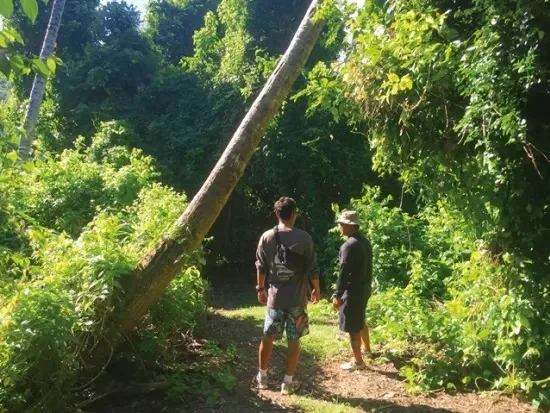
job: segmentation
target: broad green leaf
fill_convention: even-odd
[[[14,8],[13,1],[11,0],[0,0],[0,13],[3,17],[8,18],[10,18],[13,12]]]
[[[449,45],[446,49],[445,54],[445,61],[447,61],[451,58],[453,50],[452,49]]]
[[[7,60],[6,56],[2,55],[1,57],[0,55],[0,72],[1,72],[7,77],[9,77],[11,70],[10,62]]]
[[[10,56],[10,57],[9,61],[11,70],[17,75],[21,73],[24,69],[25,67],[25,63],[21,55],[14,55],[14,56]]]
[[[371,46],[365,53],[367,57],[371,60],[372,64],[376,64],[379,60],[381,55],[381,50],[378,48],[374,46]]]
[[[412,89],[413,85],[413,82],[409,75],[405,75],[400,79],[400,83],[399,86],[400,90],[408,90]]]
[[[478,337],[480,340],[484,340],[485,339],[489,336],[491,332],[490,329],[486,328],[484,329],[483,329],[478,333]]]
[[[393,83],[398,82],[399,82],[399,76],[394,73],[389,73],[387,76],[389,81]]]
[[[47,67],[52,74],[55,73],[56,69],[56,63],[54,58],[50,57],[49,59],[48,57],[47,63],[46,61]]]
[[[5,29],[4,32],[5,33],[7,34],[16,41],[22,45],[24,45],[24,41],[22,37],[19,32],[13,29]]]
[[[12,181],[13,178],[8,174],[6,174],[0,173],[0,183],[6,183]],[[4,166],[6,158],[5,155],[0,155],[0,166]]]
[[[449,381],[446,385],[446,388],[449,390],[456,390],[456,385],[454,383],[450,382]]]
[[[36,168],[33,162],[25,162],[22,166],[24,170],[26,170],[27,172],[31,172]]]
[[[20,2],[24,12],[30,20],[34,23],[38,14],[38,4],[36,0],[20,0]]]
[[[33,69],[41,75],[45,77],[46,77],[50,74],[49,70],[47,66],[41,59],[37,58],[31,61]]]
[[[519,316],[519,321],[522,326],[527,330],[531,330],[531,324],[528,318],[521,314]]]
[[[16,135],[12,136],[9,140],[9,142],[13,144],[18,145],[20,144],[20,136]]]
[[[4,32],[0,32],[0,47],[3,48],[7,48],[9,40],[8,41],[7,37]]]
[[[14,163],[19,159],[17,152],[15,150],[6,154],[6,158],[10,160],[13,164]]]
[[[16,68],[20,70],[25,66],[25,62],[22,56],[18,54],[13,54],[15,55],[11,55],[9,60],[10,62],[10,64],[15,71]]]

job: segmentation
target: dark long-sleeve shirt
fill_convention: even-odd
[[[347,298],[365,300],[369,298],[371,294],[372,276],[372,248],[370,243],[366,237],[358,232],[353,235],[341,246],[339,254],[339,273],[336,291],[334,295],[338,298],[346,299]]]

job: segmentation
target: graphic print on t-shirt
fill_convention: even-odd
[[[275,254],[274,265],[274,276],[272,282],[275,283],[285,283],[290,282],[292,278],[295,274],[295,272],[287,267],[286,262],[282,262],[280,258],[279,254]]]

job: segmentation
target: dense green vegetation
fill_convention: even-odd
[[[377,201],[371,189],[351,204],[364,215],[377,251],[377,284],[382,291],[371,311],[373,324],[383,331],[384,342],[399,341],[414,346],[412,365],[403,371],[412,386],[455,388],[456,384],[523,390],[534,396],[533,404],[548,403],[549,327],[549,289],[550,247],[548,243],[550,194],[548,182],[548,121],[541,118],[541,107],[548,106],[548,38],[543,34],[549,18],[547,3],[535,1],[507,5],[493,1],[457,2],[435,1],[391,2],[383,9],[370,2],[349,24],[352,41],[346,45],[346,61],[318,64],[305,93],[310,97],[310,111],[329,111],[336,115],[354,113],[352,122],[368,121],[368,135],[373,154],[373,168],[381,173],[398,173],[405,189],[417,195],[418,214],[410,216]]]
[[[537,408],[550,405],[550,243],[550,166],[548,77],[550,65],[550,10],[547,0],[508,2],[492,0],[366,0],[362,8],[335,1],[325,30],[292,94],[265,136],[204,246],[181,272],[129,342],[145,362],[158,366],[158,354],[167,351],[178,333],[191,331],[206,307],[203,267],[230,264],[251,275],[256,238],[273,223],[272,201],[283,194],[295,197],[300,209],[298,224],[314,234],[327,292],[335,282],[335,261],[340,240],[332,229],[335,212],[349,206],[359,211],[375,250],[375,292],[368,311],[374,341],[381,349],[409,359],[402,372],[411,390],[500,389],[526,394]],[[151,0],[145,17],[127,2],[67,0],[55,57],[43,65],[36,59],[48,20],[48,4],[31,0],[0,0],[4,24],[0,37],[0,69],[11,83],[1,79],[0,123],[0,411],[58,411],[70,404],[73,392],[94,382],[80,374],[109,314],[121,280],[168,229],[200,187],[294,33],[308,4],[300,0]],[[30,162],[18,164],[16,151],[33,70],[50,77],[38,124],[35,158]],[[171,373],[175,398],[186,398],[191,388],[204,388],[174,356],[160,368]],[[226,389],[235,385],[225,371],[198,367],[200,375]],[[253,283],[252,277],[232,282]]]

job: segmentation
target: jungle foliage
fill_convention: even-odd
[[[346,22],[350,40],[344,44],[342,60],[319,63],[310,74],[310,83],[300,95],[308,96],[310,113],[332,113],[335,118],[352,115],[351,126],[364,122],[373,157],[373,169],[382,174],[397,173],[405,191],[417,196],[418,214],[405,214],[371,188],[350,204],[362,212],[377,251],[376,274],[379,292],[370,311],[373,325],[385,343],[401,342],[414,358],[402,372],[413,387],[454,389],[458,385],[527,391],[533,398],[533,406],[548,405],[549,292],[550,246],[547,241],[550,229],[550,214],[548,121],[542,114],[549,104],[548,78],[549,70],[548,37],[544,32],[550,17],[547,1],[526,1],[515,4],[489,0],[455,2],[414,0],[386,2],[383,6],[371,0]]]
[[[174,397],[187,398],[190,390],[210,386],[228,389],[235,385],[227,371],[198,367],[198,375],[169,355],[176,336],[192,331],[205,309],[204,265],[253,269],[254,246],[260,233],[273,224],[272,202],[281,195],[294,196],[299,206],[299,226],[314,234],[327,292],[335,281],[335,261],[341,240],[331,228],[339,209],[355,208],[374,247],[375,291],[367,310],[374,341],[389,355],[409,358],[401,373],[413,391],[497,388],[527,394],[538,409],[549,405],[550,325],[550,191],[549,94],[550,9],[548,1],[448,0],[366,0],[364,6],[335,2],[329,24],[288,100],[264,137],[243,178],[211,232],[212,237],[179,275],[130,341],[144,362],[156,365],[162,353]],[[36,59],[48,19],[49,2],[32,0],[0,0],[0,13],[5,18],[0,37],[0,70],[4,75],[0,119],[0,411],[19,412],[31,407],[56,412],[71,404],[69,395],[89,382],[79,374],[108,313],[122,274],[128,273],[186,207],[188,197],[198,190],[294,33],[307,6],[302,0],[151,0],[144,17],[129,3],[67,0],[55,56],[43,66]],[[31,162],[19,164],[16,152],[32,70],[50,78],[39,121],[35,157]],[[218,349],[207,344],[204,359],[222,357]],[[254,283],[244,277],[233,282]]]

